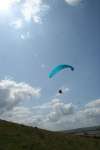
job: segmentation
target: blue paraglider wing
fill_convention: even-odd
[[[73,67],[70,65],[62,64],[57,66],[49,73],[48,77],[49,75],[49,78],[51,78],[56,74],[62,70],[65,69],[69,68],[70,69],[73,71],[74,71],[74,67]]]

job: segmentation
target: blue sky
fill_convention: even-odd
[[[7,0],[6,3],[2,5],[2,10],[0,7],[0,78],[0,100],[1,98],[0,106],[2,107],[1,118],[8,120],[19,122],[48,129],[55,130],[74,128],[85,126],[91,126],[100,124],[98,117],[100,114],[100,94],[99,90],[100,76],[99,66],[100,62],[100,51],[99,53],[100,45],[100,29],[99,31],[100,24],[99,1],[81,0],[70,0],[66,1],[48,0],[47,1],[39,0],[36,2],[33,0],[27,1],[16,1],[16,0],[8,5]],[[72,72],[67,70],[61,72],[52,79],[47,78],[49,71],[55,66],[63,63],[73,65],[76,71]],[[64,94],[60,96],[56,94],[60,87],[64,90]],[[77,125],[77,119],[81,122]],[[45,116],[46,120],[42,120]],[[72,126],[72,122],[76,124]],[[26,116],[22,115],[26,113]],[[29,118],[29,113],[31,117]]]

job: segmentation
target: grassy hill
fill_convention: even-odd
[[[0,120],[0,150],[100,150],[100,138],[87,137],[76,135],[70,135],[66,133],[58,132],[52,132],[44,130],[37,128],[28,127],[23,125],[12,123]]]

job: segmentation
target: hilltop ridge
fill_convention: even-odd
[[[2,120],[0,120],[0,150],[68,150],[75,150],[73,149],[82,150],[100,150],[100,139],[91,137],[92,138],[82,136],[69,134],[61,132],[54,132],[41,129],[40,129],[36,127],[29,127],[21,124],[13,123]]]

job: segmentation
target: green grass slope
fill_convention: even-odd
[[[0,120],[0,150],[100,150],[100,139],[98,138],[92,138],[73,135],[69,135],[65,133],[62,133],[52,132],[36,128],[29,127],[22,125],[21,125]]]

